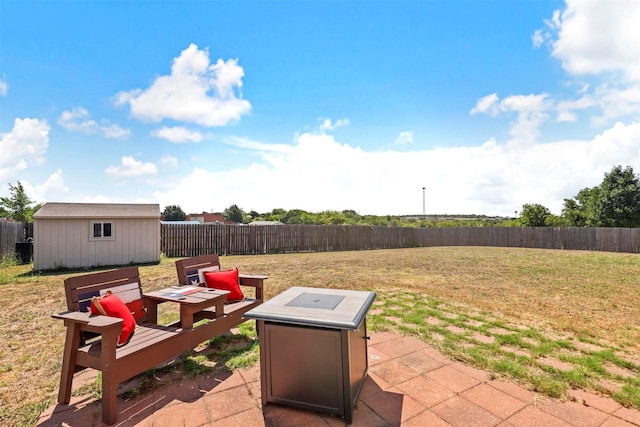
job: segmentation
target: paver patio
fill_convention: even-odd
[[[396,426],[536,426],[640,426],[640,411],[623,407],[612,399],[579,390],[571,391],[572,400],[552,399],[528,390],[515,382],[492,379],[489,373],[449,359],[429,345],[414,338],[387,332],[372,333],[369,345],[369,373],[360,395],[352,423],[353,427]],[[263,408],[260,401],[259,369],[258,365],[217,374],[206,374],[162,387],[131,400],[118,402],[119,420],[116,426],[190,427],[207,426],[225,427],[238,426],[296,427],[305,426],[345,426],[343,419],[331,415],[271,404]],[[54,405],[41,415],[38,426],[101,426],[99,401],[88,396],[73,397],[70,405]]]

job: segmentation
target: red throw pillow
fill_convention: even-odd
[[[92,314],[99,314],[123,319],[123,324],[121,333],[118,339],[117,345],[120,346],[127,344],[133,334],[136,326],[136,322],[130,310],[119,297],[108,292],[107,294],[99,297],[92,297],[90,308]]]
[[[227,302],[236,301],[240,301],[244,299],[244,296],[239,286],[239,278],[238,269],[236,268],[231,270],[211,271],[204,271],[204,275],[206,287],[222,290],[227,290],[231,292],[227,296]]]

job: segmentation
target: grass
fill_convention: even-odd
[[[15,266],[19,265],[19,260],[16,253],[10,253],[0,258],[0,285],[6,284],[11,282],[12,277],[4,271],[9,267]]]
[[[640,407],[640,256],[629,254],[511,248],[441,247],[350,252],[289,254],[221,257],[223,267],[239,267],[243,273],[267,273],[266,294],[267,300],[294,285],[348,289],[374,290],[378,295],[368,316],[369,330],[390,330],[419,337],[451,357],[489,371],[496,377],[508,377],[550,396],[564,396],[570,387],[584,388],[609,395],[625,406]],[[83,273],[66,271],[53,274],[32,274],[30,265],[0,266],[0,317],[3,327],[0,331],[0,425],[33,425],[42,411],[56,401],[64,334],[63,323],[50,318],[50,314],[65,309],[62,281],[67,277]],[[238,334],[214,339],[187,353],[174,363],[145,373],[128,393],[143,393],[150,388],[182,377],[220,369],[229,370],[258,363],[258,352],[253,325],[248,322]],[[163,258],[160,264],[140,267],[143,285],[146,291],[159,289],[175,282],[174,259]],[[162,304],[159,319],[165,322],[178,318],[170,304]],[[85,387],[84,392],[99,394],[98,381]]]

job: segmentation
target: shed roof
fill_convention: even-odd
[[[275,225],[283,225],[285,224],[279,221],[254,221],[249,223],[248,224],[248,225],[253,226]]]
[[[177,221],[165,220],[161,220],[160,222],[161,224],[174,225],[201,225],[201,223],[197,221]]]
[[[160,209],[159,204],[128,204],[106,203],[72,203],[46,202],[34,215],[34,219],[51,219],[49,218],[64,219],[97,218],[149,218],[160,219]]]

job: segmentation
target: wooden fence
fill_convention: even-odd
[[[294,252],[314,252],[440,246],[487,246],[562,249],[640,253],[640,228],[590,228],[568,227],[473,227],[425,228],[313,225],[284,225],[254,226],[209,224],[195,225],[161,224],[161,250],[167,257],[188,257],[212,253],[224,255],[264,254]]]
[[[21,223],[5,221],[0,221],[0,258],[1,258],[8,254],[15,252],[16,247],[16,243],[25,241],[25,225]]]

